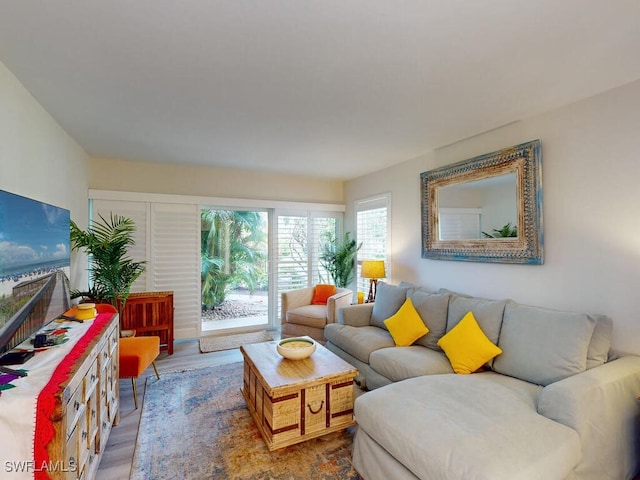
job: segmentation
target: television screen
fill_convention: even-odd
[[[68,210],[0,190],[0,356],[25,340],[44,325],[70,308],[69,289],[70,261],[70,214]]]

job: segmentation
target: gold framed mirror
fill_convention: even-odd
[[[541,156],[541,140],[532,141],[421,173],[422,239],[422,257],[430,259],[529,264],[543,264],[543,254]]]

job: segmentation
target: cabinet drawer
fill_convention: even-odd
[[[71,397],[67,405],[66,412],[66,429],[65,429],[67,437],[69,436],[77,424],[78,420],[85,411],[85,403],[83,399],[84,395],[84,384],[81,383]]]
[[[87,417],[89,437],[88,438],[88,442],[91,443],[95,437],[98,430],[100,426],[99,417],[98,415],[100,406],[98,401],[99,397],[99,390],[95,389],[92,395],[89,399],[87,403]]]
[[[118,328],[114,328],[110,333],[108,337],[108,352],[111,354],[117,346],[118,342],[118,337],[119,333]]]
[[[92,394],[98,382],[98,371],[99,363],[96,359],[92,364],[85,378],[85,393],[84,400],[86,401]]]
[[[65,476],[66,480],[75,480],[79,475],[79,444],[78,429],[74,429],[70,434],[67,440],[64,460],[64,464],[67,470]]]

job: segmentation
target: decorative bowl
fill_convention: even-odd
[[[307,358],[316,350],[316,344],[314,340],[308,337],[294,337],[281,340],[277,343],[277,350],[279,354],[285,358],[292,360],[299,360]]]
[[[74,316],[76,320],[89,320],[93,319],[97,316],[97,312],[95,307],[95,303],[82,303],[77,305],[76,312]]]

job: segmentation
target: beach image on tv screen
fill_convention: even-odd
[[[43,318],[33,319],[34,323],[43,323],[62,313],[68,298],[68,279],[70,272],[70,211],[65,209],[0,190],[0,337],[7,337],[10,332],[6,331],[18,313],[24,314],[25,307],[37,297],[46,300],[46,307],[42,307],[40,300],[38,310]],[[12,332],[17,326],[12,326]]]

